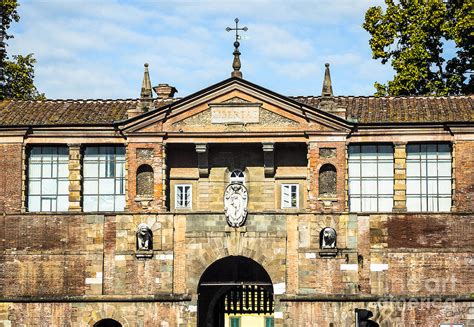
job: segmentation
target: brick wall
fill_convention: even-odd
[[[463,142],[457,141],[454,146],[455,148],[455,192],[454,203],[455,207],[458,212],[473,212],[474,210],[474,142]]]
[[[21,211],[22,189],[22,143],[15,143],[13,144],[0,144],[0,213],[6,212],[7,213],[17,213]]]

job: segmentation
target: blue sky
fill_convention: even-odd
[[[240,46],[243,75],[245,79],[285,95],[320,95],[325,62],[330,62],[334,95],[373,95],[375,81],[384,82],[394,75],[390,67],[372,59],[368,43],[369,35],[362,27],[365,12],[370,6],[381,5],[382,1],[355,0],[283,1],[205,1],[172,1],[46,0],[20,1],[20,22],[12,25],[10,31],[16,38],[9,40],[8,54],[33,54],[37,60],[35,81],[40,92],[44,92],[48,98],[135,98],[139,96],[144,63],[149,62],[152,84],[167,83],[178,88],[178,96],[184,96],[229,77],[231,70],[234,34],[224,31],[227,26],[234,27],[234,17],[240,17],[241,25],[249,28]]]

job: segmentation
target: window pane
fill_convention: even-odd
[[[86,194],[95,194],[95,195],[99,194],[98,189],[98,180],[85,180],[84,183],[84,188],[83,193]]]
[[[420,180],[414,180],[408,179],[407,182],[407,194],[420,194],[421,190]]]
[[[57,199],[57,211],[68,211],[69,205],[69,197],[67,196],[58,196]]]
[[[99,188],[99,194],[114,194],[115,180],[116,179],[110,178],[102,178],[104,179],[100,179]]]
[[[442,197],[440,198],[439,199],[439,211],[445,212],[449,212],[451,209],[451,200],[450,196],[449,198]]]
[[[349,180],[349,193],[352,195],[361,194],[360,184],[361,184],[360,180]]]
[[[58,194],[69,194],[69,181],[67,180],[62,180],[58,181]]]
[[[407,210],[410,211],[421,211],[421,202],[419,197],[418,196],[416,197],[407,197]]]
[[[360,198],[356,197],[351,197],[350,200],[350,211],[355,212],[359,212],[361,211]]]
[[[437,162],[435,161],[429,161],[427,164],[427,170],[428,176],[437,176]]]
[[[360,146],[358,145],[349,145],[348,151],[350,160],[351,159],[359,159],[360,157]]]
[[[349,176],[352,177],[359,177],[360,175],[360,162],[353,162],[349,161]]]
[[[364,180],[362,180],[362,194],[367,195],[376,195],[377,193],[377,181],[374,179],[370,180],[366,179]]]
[[[432,179],[428,180],[428,194],[431,195],[436,195],[438,192],[438,184],[436,179]]]
[[[43,163],[42,168],[42,177],[44,177],[48,178],[52,177],[52,167],[51,163]]]
[[[438,182],[438,193],[441,194],[447,195],[451,195],[452,187],[452,183],[451,179],[440,179]]]
[[[84,196],[83,206],[85,207],[83,209],[85,212],[96,211],[98,210],[98,197],[96,196]]]
[[[379,180],[378,185],[378,193],[381,194],[393,194],[394,189],[393,180]]]
[[[119,196],[115,196],[115,211],[123,211],[125,207],[125,196],[121,195],[117,195]]]
[[[426,150],[427,158],[430,159],[436,159],[437,157],[437,145],[435,144],[427,144]]]
[[[51,200],[51,198],[41,197],[41,211],[52,211]]]
[[[41,164],[30,164],[29,167],[29,177],[41,177]]]
[[[407,161],[407,176],[420,176],[421,172],[420,163],[419,161]]]
[[[377,176],[377,163],[375,162],[364,162],[362,165],[362,176],[365,177],[373,177]]]
[[[451,162],[449,161],[439,161],[438,164],[438,176],[447,176],[451,177]]]
[[[83,172],[84,170],[84,177],[98,177],[98,164],[96,163],[91,163],[86,162],[84,165]]]
[[[362,211],[367,212],[377,211],[377,198],[374,197],[372,198],[363,197],[365,198],[362,198]]]
[[[68,163],[62,163],[58,165],[58,177],[68,177],[69,175],[68,167]]]
[[[113,211],[114,209],[114,196],[101,196],[103,195],[99,196],[99,211]]]
[[[375,145],[362,145],[361,148],[362,158],[369,159],[376,159],[377,157],[377,146]]]
[[[90,160],[98,160],[99,147],[95,147],[87,146],[84,153],[84,159],[85,161]]]
[[[57,192],[57,180],[55,179],[44,179],[43,177],[41,185],[41,193],[44,195],[55,195]]]
[[[381,177],[392,177],[394,172],[393,163],[394,162],[379,162],[378,165],[378,176]]]
[[[30,195],[37,195],[41,194],[41,182],[37,180],[33,181],[29,181],[28,190]]]
[[[28,211],[32,212],[39,211],[40,211],[40,196],[29,196],[28,201]]]
[[[391,198],[379,198],[379,206],[378,211],[385,212],[390,212],[392,211],[393,203],[393,198],[389,197]]]
[[[451,152],[450,145],[448,144],[438,144],[438,159],[451,159]]]

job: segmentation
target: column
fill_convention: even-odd
[[[394,208],[393,212],[406,212],[406,165],[406,142],[398,142],[393,145],[395,146],[394,153]]]
[[[81,172],[81,144],[68,144],[69,150],[69,211],[75,211],[80,212],[81,210],[82,177]]]

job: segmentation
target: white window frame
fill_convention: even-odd
[[[407,169],[406,173],[407,179],[407,187],[406,191],[407,207],[407,212],[450,212],[452,203],[452,149],[449,143],[409,143],[407,146]],[[441,151],[447,147],[449,151]],[[450,204],[445,206],[448,199]],[[444,205],[444,210],[439,208]]]
[[[69,207],[69,149],[64,145],[39,145],[31,147],[28,159],[27,188],[28,192],[27,197],[28,201],[27,208],[29,212],[61,212],[68,211]],[[59,207],[63,205],[62,210],[58,210],[58,199],[65,200]],[[39,202],[39,207],[33,205],[33,199]],[[59,153],[60,149],[66,152]]]
[[[348,161],[349,202],[349,207],[351,212],[393,212],[394,185],[394,155],[393,144],[383,143],[349,144]],[[364,149],[368,149],[375,146],[375,152],[364,152]],[[391,147],[391,152],[385,152],[380,149]],[[385,205],[390,204],[388,209],[380,208]],[[392,186],[388,187],[389,183]]]
[[[192,204],[193,200],[192,195],[192,184],[175,184],[175,209],[181,210],[186,209],[184,210],[188,210],[192,209]],[[184,206],[178,203],[178,190],[179,188],[183,188],[184,191],[185,189],[185,187],[189,187],[189,204],[188,206]]]
[[[300,193],[299,187],[300,188],[298,183],[284,183],[282,184],[281,185],[281,209],[298,209],[299,207]],[[294,185],[296,188],[295,194],[296,196],[296,206],[292,206],[292,191],[291,189]],[[285,194],[284,190],[288,187],[289,187],[289,195],[290,197],[287,202],[291,204],[288,206],[285,205]]]
[[[122,145],[87,145],[84,150],[82,166],[83,178],[83,212],[123,212],[126,204],[125,193],[125,162],[126,148]],[[112,200],[113,204],[111,210],[101,208],[101,198],[104,199],[106,197]],[[113,188],[113,191],[102,191],[105,187],[107,181],[108,187]],[[95,201],[94,209],[85,203],[90,200],[92,204]],[[98,149],[96,154],[94,150],[88,155],[87,150]],[[113,148],[113,154],[107,151]]]

